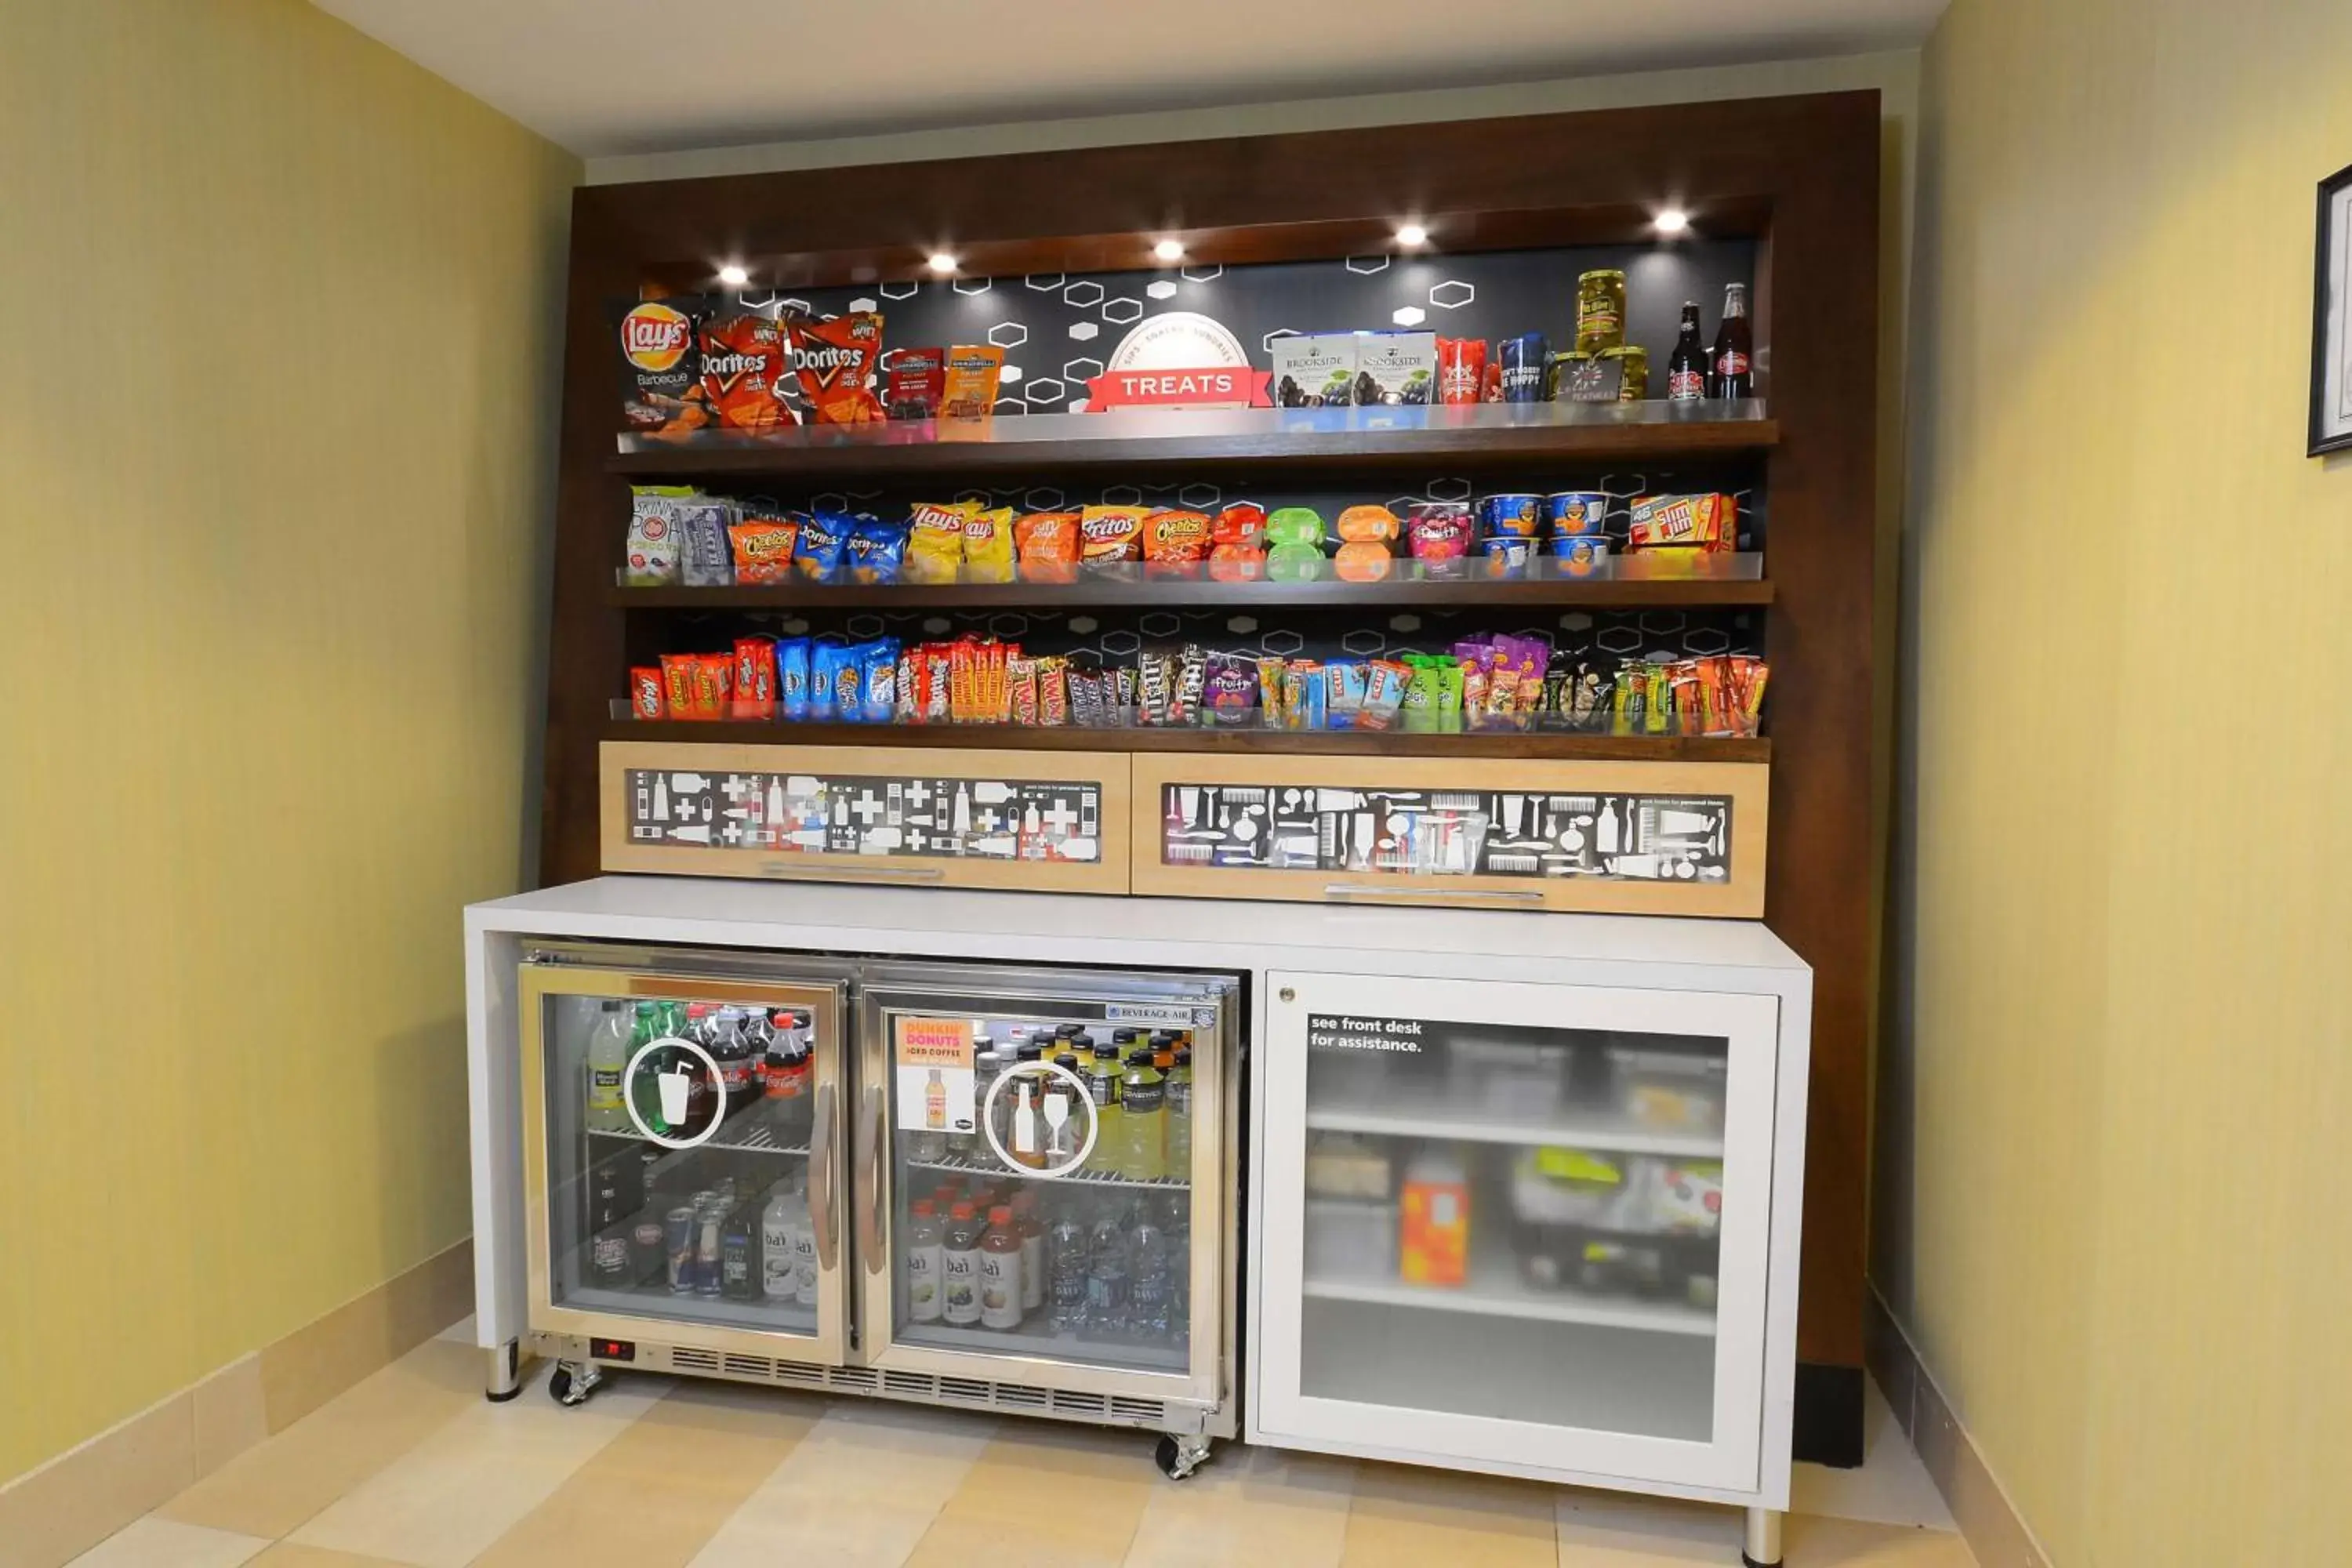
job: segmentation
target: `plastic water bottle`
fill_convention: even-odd
[[[1086,1327],[1089,1294],[1090,1248],[1088,1235],[1066,1205],[1056,1215],[1045,1241],[1049,1258],[1050,1280],[1046,1303],[1049,1325],[1055,1333],[1077,1332]]]
[[[1166,1340],[1171,1328],[1173,1280],[1170,1247],[1164,1234],[1148,1208],[1139,1214],[1129,1237],[1130,1264],[1129,1331],[1141,1338]]]
[[[1127,1332],[1130,1302],[1130,1277],[1127,1243],[1115,1214],[1106,1214],[1094,1226],[1089,1239],[1087,1298],[1087,1327],[1096,1336],[1114,1336]]]

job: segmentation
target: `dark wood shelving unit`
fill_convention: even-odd
[[[699,588],[611,586],[605,602],[632,610],[857,610],[932,608],[1053,610],[1070,607],[1249,608],[1455,606],[1494,605],[1614,608],[1761,606],[1773,603],[1774,588],[1768,579],[1402,579],[1359,584],[1334,578],[1296,583],[1082,578],[1069,583],[801,584]]]
[[[1865,93],[1811,94],[581,187],[572,207],[540,876],[554,883],[599,872],[600,744],[612,740],[1106,750],[1770,763],[1764,922],[1813,969],[1796,1382],[1795,1456],[1850,1466],[1862,1458],[1870,1062],[1881,854],[1876,485],[1882,104]],[[1690,211],[1699,237],[1750,241],[1759,407],[1690,411],[1436,410],[1417,424],[1290,419],[1291,411],[1004,414],[982,427],[942,432],[916,424],[799,432],[774,441],[617,442],[619,388],[609,309],[614,301],[709,288],[715,258],[740,258],[765,288],[834,287],[921,279],[930,243],[952,236],[965,272],[999,278],[1151,268],[1154,239],[1177,237],[1195,268],[1385,254],[1403,214],[1428,226],[1434,254],[1651,243],[1653,214],[1668,199]],[[660,617],[698,609],[1000,606],[1081,603],[1165,605],[1484,604],[1758,605],[1771,668],[1768,741],[1688,741],[1534,733],[1436,735],[630,722],[611,717],[634,657],[694,629]],[[740,477],[793,500],[830,489],[1007,488],[1013,476],[1083,474],[1098,485],[1237,481],[1338,491],[1389,476],[1462,476],[1482,489],[1553,489],[1678,464],[1707,488],[1759,488],[1769,497],[1770,582],[1185,584],[1181,595],[1105,583],[1083,601],[1029,584],[819,589],[622,590],[615,586],[630,480],[729,485]]]
[[[1095,729],[976,725],[957,726],[717,721],[701,721],[607,720],[599,740],[710,743],[931,747],[945,743],[995,750],[1190,752],[1227,755],[1257,754],[1358,756],[1371,754],[1496,759],[1769,763],[1772,744],[1769,739],[1628,737],[1542,731],[1481,731],[1443,734],[1392,731],[1294,731],[1245,729],[1164,728]]]
[[[1018,473],[1218,471],[1243,466],[1255,473],[1377,470],[1473,464],[1483,469],[1727,457],[1769,451],[1781,438],[1777,420],[1707,410],[1684,415],[1663,404],[1612,405],[1522,404],[1411,410],[1401,423],[1363,424],[1369,411],[1255,410],[1011,416],[950,427],[924,420],[858,426],[811,426],[761,436],[709,432],[677,442],[626,435],[604,466],[611,474],[635,479],[716,479],[731,476],[806,479],[965,478]]]

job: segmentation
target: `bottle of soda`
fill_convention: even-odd
[[[1696,402],[1706,398],[1708,383],[1708,356],[1701,342],[1700,307],[1695,300],[1683,303],[1679,333],[1667,365],[1667,399],[1671,402]]]
[[[1049,1326],[1055,1333],[1076,1333],[1086,1328],[1090,1286],[1090,1242],[1087,1231],[1066,1202],[1058,1210],[1045,1237],[1049,1275],[1046,1307]]]
[[[665,1052],[649,1055],[634,1081],[624,1086],[626,1091],[634,1096],[640,1118],[651,1131],[667,1135],[671,1130],[662,1114],[656,1078],[663,1068]],[[667,1034],[660,1006],[654,1002],[636,1002],[628,1054],[634,1058],[637,1050]]]
[[[1727,284],[1723,317],[1710,358],[1710,396],[1720,399],[1744,399],[1753,396],[1752,348],[1751,331],[1747,311],[1747,287],[1743,283]]]
[[[743,1010],[730,1005],[714,1008],[708,1021],[709,1046],[719,1069],[725,1101],[719,1109],[720,1114],[730,1114],[750,1100],[754,1067],[749,1046],[742,1034]]]
[[[812,1114],[811,1081],[814,1016],[805,1009],[777,1009],[770,1016],[770,1042],[766,1061],[764,1091],[779,1137],[789,1146],[804,1146],[808,1142]]]
[[[1129,1331],[1142,1338],[1165,1341],[1171,1329],[1174,1289],[1171,1250],[1166,1237],[1147,1205],[1139,1211],[1130,1231]]]
[[[590,1037],[587,1056],[588,1084],[584,1121],[589,1131],[616,1132],[632,1131],[623,1095],[624,1077],[631,1047],[631,1021],[616,1000],[603,1002]]]

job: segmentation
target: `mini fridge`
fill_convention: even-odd
[[[1241,979],[1233,974],[947,963],[541,942],[525,946],[517,976],[530,1347],[558,1362],[551,1390],[565,1405],[586,1400],[612,1370],[632,1368],[1142,1427],[1161,1433],[1160,1464],[1181,1475],[1234,1429],[1235,1262],[1225,1243],[1236,1205]]]

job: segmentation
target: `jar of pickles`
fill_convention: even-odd
[[[1578,280],[1576,352],[1592,355],[1622,346],[1624,340],[1626,308],[1626,277],[1622,269],[1601,269],[1582,273]]]

